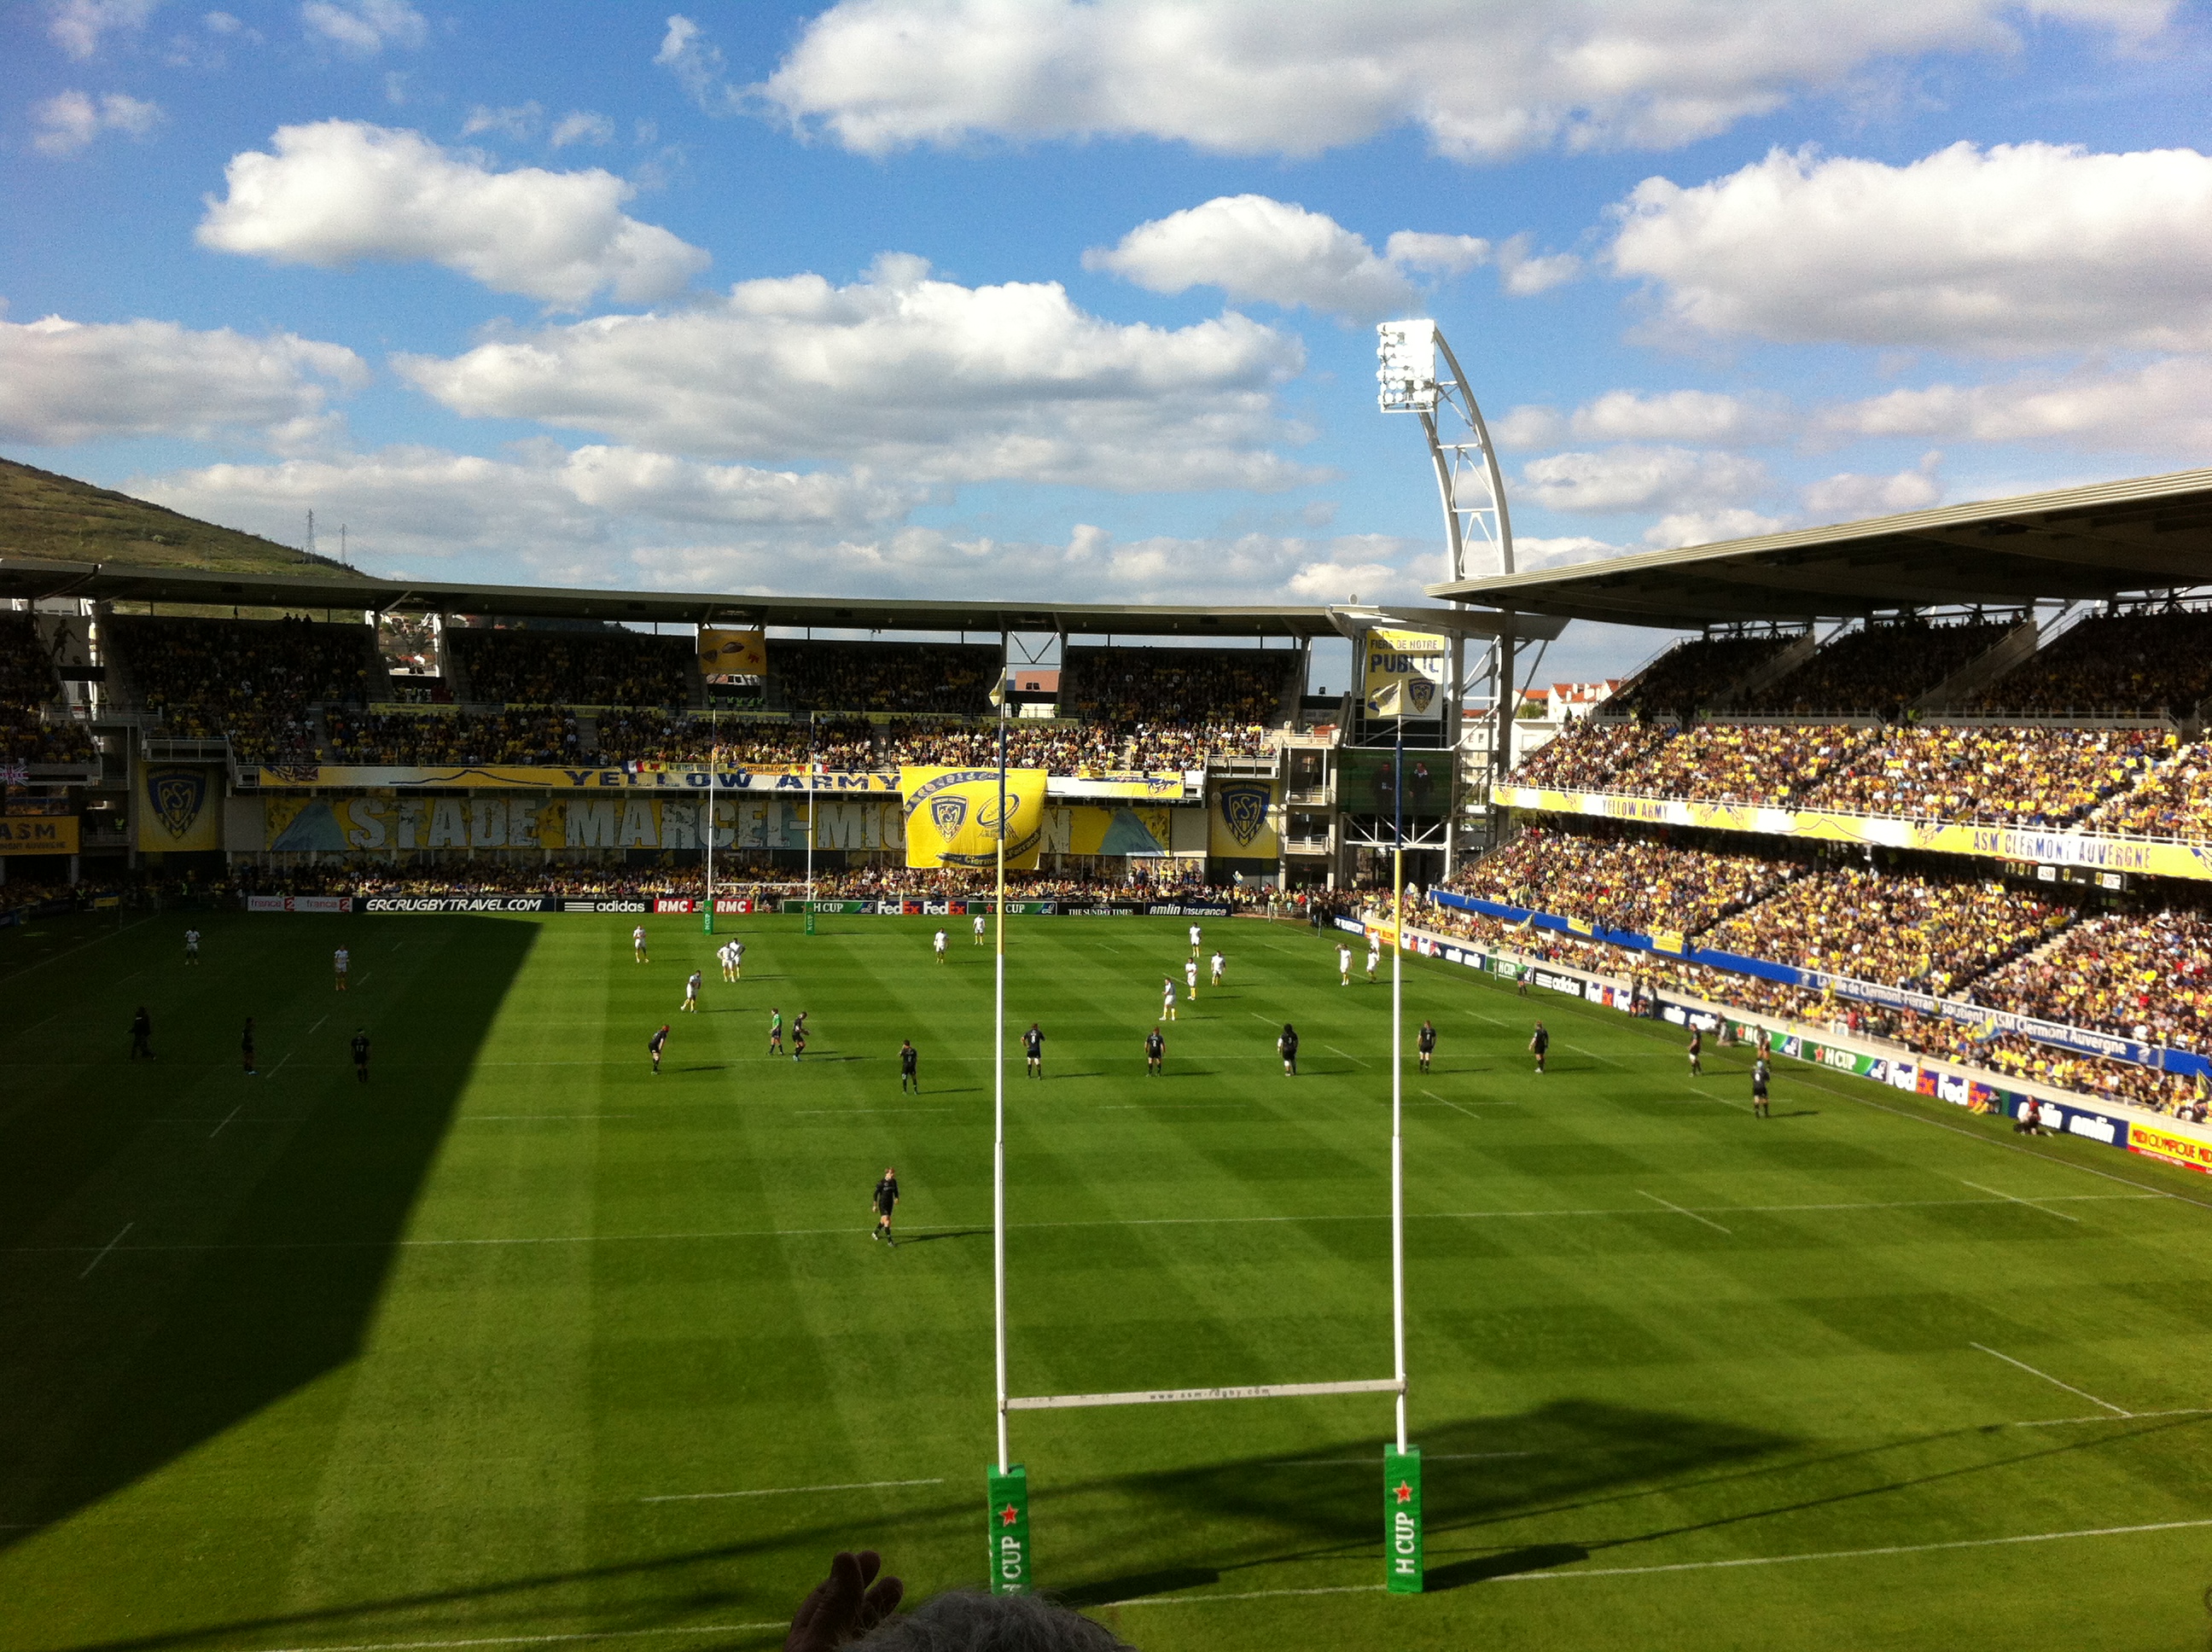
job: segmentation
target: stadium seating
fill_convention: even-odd
[[[2000,678],[1978,695],[1970,708],[1978,714],[2028,717],[2188,717],[2212,691],[2212,611],[2177,610],[2095,615],[2083,619],[2025,665]]]
[[[989,695],[1002,666],[1001,653],[995,646],[910,642],[772,641],[769,647],[769,673],[795,711],[983,714],[990,709]]]
[[[2201,839],[2212,837],[2212,742],[2193,741],[2178,744],[2166,761],[2150,771],[2136,790],[2114,796],[2100,806],[2086,823],[2088,829],[2100,833]]]
[[[2192,909],[2165,908],[2131,914],[2110,914],[2086,919],[2037,956],[2016,961],[1973,982],[1970,994],[1979,1004],[2139,1040],[2212,1054],[2212,920]]]
[[[1569,723],[1561,732],[1524,760],[1509,776],[1513,785],[1568,790],[1613,790],[1613,777],[1632,767],[1676,732],[1671,725],[1610,722],[1586,719]]]
[[[1729,634],[1693,639],[1677,646],[1638,675],[1635,681],[1607,708],[1608,714],[1648,718],[1680,718],[1686,720],[1717,705],[1728,690],[1799,641],[1802,633]]]
[[[1663,931],[1693,934],[1774,890],[1797,869],[1793,862],[1668,842],[1653,838],[1531,828],[1480,861],[1452,883],[1462,892],[1507,904],[1643,933]]]
[[[457,662],[471,702],[494,704],[672,707],[690,704],[703,691],[694,641],[689,636],[661,636],[619,629],[591,631],[455,627],[443,634],[449,662]]]
[[[1953,621],[1939,623],[1916,618],[1867,625],[1825,645],[1803,665],[1747,697],[1742,709],[1753,714],[1797,716],[1898,716],[1929,689],[2000,641],[2018,623],[2013,619]]]
[[[1820,780],[1865,752],[1880,738],[1878,730],[1841,725],[1723,723],[1701,723],[1650,750],[1613,775],[1609,789],[1621,792],[1789,808]]]
[[[2141,729],[2109,730],[1962,726],[1906,727],[1892,730],[1802,792],[1801,806],[1856,813],[1909,816],[1956,823],[2058,827],[2081,820],[2105,799],[2134,788],[2171,744],[2170,739]]]
[[[362,703],[372,682],[384,678],[369,627],[290,618],[270,621],[118,616],[107,623],[107,641],[125,666],[140,701],[169,736],[216,738],[228,732],[240,756],[264,762],[313,755],[318,743],[310,708],[317,703]]]
[[[95,754],[88,733],[75,725],[47,725],[41,720],[40,710],[58,700],[59,689],[51,661],[40,643],[29,614],[0,615],[0,762],[46,764],[82,764],[94,762]]]
[[[337,763],[359,766],[538,765],[587,762],[575,715],[559,708],[533,708],[488,714],[391,713],[376,714],[331,711],[325,714],[331,759]]]

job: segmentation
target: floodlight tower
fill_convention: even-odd
[[[1432,319],[1386,322],[1378,327],[1378,405],[1384,413],[1413,412],[1420,420],[1437,477],[1443,512],[1450,579],[1456,580],[1488,570],[1468,567],[1471,555],[1480,562],[1494,554],[1498,574],[1515,572],[1512,531],[1503,477],[1481,410],[1455,354]],[[1469,688],[1487,684],[1492,712],[1490,766],[1500,779],[1510,767],[1516,641],[1509,612],[1502,615],[1498,635],[1474,669],[1468,670],[1462,641],[1455,635],[1449,654],[1449,688],[1446,714],[1455,749],[1461,739],[1462,709]],[[1447,832],[1447,843],[1455,847],[1455,829]]]

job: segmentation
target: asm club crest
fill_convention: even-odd
[[[1437,685],[1424,676],[1412,676],[1406,681],[1407,696],[1415,716],[1425,716],[1433,702],[1437,691]]]
[[[948,842],[957,837],[965,822],[968,811],[968,801],[964,797],[953,795],[939,797],[931,801],[931,815],[940,835]]]
[[[1219,799],[1224,823],[1238,845],[1250,847],[1265,826],[1271,798],[1269,787],[1262,786],[1231,786],[1219,788]]]
[[[147,784],[148,798],[155,817],[173,839],[182,840],[192,832],[198,821],[208,794],[208,777],[204,772],[194,770],[159,771],[149,776]]]

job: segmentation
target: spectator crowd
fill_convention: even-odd
[[[694,638],[652,635],[615,627],[592,630],[453,626],[443,633],[448,672],[458,669],[471,702],[513,706],[565,705],[668,707],[691,704],[702,687]]]

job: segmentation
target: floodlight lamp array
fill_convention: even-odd
[[[1435,367],[1436,325],[1430,319],[1387,322],[1378,326],[1378,404],[1382,411],[1433,411],[1437,405],[1440,393]]]

